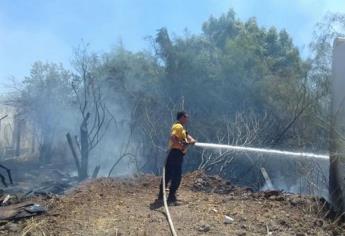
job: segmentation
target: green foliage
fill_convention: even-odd
[[[26,77],[23,82],[25,86],[20,95],[19,104],[20,110],[27,116],[37,125],[42,126],[42,130],[49,130],[54,131],[60,119],[58,114],[59,110],[68,105],[69,100],[68,99],[72,95],[70,86],[71,74],[62,67],[62,65],[42,63],[43,62],[37,62],[33,64],[30,76]]]
[[[231,120],[237,112],[254,111],[260,115],[267,113],[277,118],[277,133],[272,138],[285,128],[279,127],[282,122],[288,123],[293,112],[300,102],[302,95],[309,92],[302,88],[305,81],[308,68],[308,64],[301,59],[298,51],[286,31],[277,32],[276,28],[259,28],[254,17],[246,22],[242,22],[236,18],[234,12],[230,10],[228,14],[222,16],[218,19],[210,18],[203,26],[204,34],[183,37],[171,40],[166,29],[161,29],[157,35],[156,41],[159,49],[157,56],[165,62],[165,75],[161,81],[161,86],[164,91],[164,97],[160,98],[161,101],[173,101],[178,104],[183,98],[185,107],[193,116],[193,122],[196,131],[208,124],[221,124],[224,116]],[[210,139],[215,139],[214,133],[201,131],[199,133],[207,133]],[[272,136],[272,132],[267,132],[267,136]]]
[[[232,122],[236,122],[238,115],[252,117],[259,128],[255,131],[256,138],[251,139],[250,145],[263,146],[288,146],[296,148],[325,148],[327,137],[321,138],[318,134],[326,131],[318,124],[317,117],[326,113],[325,98],[328,94],[327,81],[330,75],[329,56],[331,46],[330,40],[334,35],[321,34],[312,46],[315,53],[313,60],[303,60],[289,35],[285,30],[279,30],[273,27],[267,29],[259,26],[254,17],[244,22],[238,19],[231,9],[228,13],[216,18],[212,17],[205,22],[202,27],[203,32],[198,35],[187,34],[181,37],[172,38],[166,28],[159,29],[153,41],[154,54],[145,51],[134,53],[119,47],[102,55],[93,55],[88,59],[93,60],[91,71],[96,83],[103,88],[102,97],[109,103],[120,104],[123,109],[131,110],[130,124],[135,128],[135,140],[143,145],[143,154],[151,161],[153,156],[162,156],[166,147],[169,128],[174,119],[175,112],[182,109],[187,110],[191,115],[190,129],[199,141],[226,142],[233,142],[238,136],[225,128]],[[41,98],[53,99],[54,103],[61,100],[61,104],[72,102],[70,81],[71,75],[59,66],[36,64],[33,68],[32,75],[25,80],[26,89],[22,101],[35,101],[36,97]],[[189,159],[191,166],[198,164],[198,159]],[[45,111],[50,115],[54,112],[48,106]],[[147,168],[151,170],[156,163],[150,163]],[[337,15],[336,20],[343,20],[343,16]],[[242,144],[239,138],[237,144]],[[238,125],[246,126],[243,122]],[[226,140],[220,138],[227,136]]]
[[[34,130],[35,137],[34,138],[38,140],[40,151],[40,158],[42,161],[49,162],[51,158],[54,145],[59,139],[58,137],[63,134],[64,127],[60,124],[67,120],[71,121],[69,112],[71,109],[72,90],[70,84],[72,78],[71,73],[64,69],[61,65],[38,62],[33,64],[30,76],[26,77],[23,82],[24,86],[14,104],[17,108],[19,115],[31,124]]]

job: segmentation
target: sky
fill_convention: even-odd
[[[0,91],[8,85],[9,78],[14,78],[19,81],[29,74],[32,64],[36,61],[63,63],[65,67],[69,68],[74,48],[83,41],[89,43],[92,51],[102,53],[110,50],[120,43],[127,49],[134,51],[149,49],[150,45],[145,37],[154,35],[160,27],[167,27],[168,31],[175,35],[182,35],[185,29],[196,34],[201,32],[201,26],[211,15],[217,17],[232,8],[240,19],[245,20],[251,17],[256,17],[259,25],[267,27],[274,26],[279,29],[286,29],[293,39],[304,57],[308,56],[308,45],[312,39],[312,35],[316,23],[322,20],[327,12],[345,12],[345,0],[176,0],[170,1],[162,0],[12,0],[0,0]]]

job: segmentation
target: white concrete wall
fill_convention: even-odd
[[[6,115],[8,115],[7,117],[0,121],[0,148],[2,148],[7,147],[12,145],[12,140],[13,128],[13,123],[15,112],[15,111],[12,107],[4,105],[0,105],[0,118],[1,118]]]
[[[0,121],[0,158],[8,158],[13,156],[16,146],[16,139],[15,135],[18,122],[16,124],[15,120],[16,112],[15,108],[0,103],[0,118],[4,117],[5,115],[9,115]],[[34,137],[32,129],[30,125],[26,121],[21,118],[21,122],[20,145],[20,153],[25,154],[34,152],[37,148],[34,142]]]
[[[333,64],[332,68],[333,72],[331,88],[332,96],[331,112],[332,116],[331,129],[330,151],[331,155],[330,172],[330,196],[334,207],[340,212],[345,211],[345,38],[336,38],[333,47]]]

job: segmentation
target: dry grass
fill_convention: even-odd
[[[302,197],[295,195],[281,195],[268,197],[261,193],[252,193],[244,189],[236,188],[231,192],[227,194],[206,193],[202,191],[191,191],[196,178],[203,177],[194,173],[185,177],[178,196],[183,199],[185,203],[179,206],[169,208],[178,235],[198,235],[202,234],[218,236],[227,235],[261,235],[293,235],[305,233],[309,235],[323,235],[344,234],[345,227],[324,217],[325,209],[318,200],[308,197]],[[151,176],[142,176],[134,180],[128,180],[123,183],[110,178],[101,178],[94,181],[82,183],[78,188],[64,197],[51,199],[47,201],[40,201],[42,205],[49,206],[49,214],[40,216],[20,222],[24,227],[20,235],[98,235],[170,235],[170,231],[162,208],[150,210],[149,206],[153,201],[158,190],[159,178]],[[223,224],[225,214],[235,219],[232,224]],[[210,231],[201,233],[200,228],[206,224],[210,226]],[[223,184],[212,178],[212,183]]]
[[[46,222],[45,221],[45,220],[38,221],[32,218],[31,218],[26,221],[26,225],[23,229],[21,233],[21,236],[34,236],[32,235],[39,236],[44,236],[49,235],[46,233],[47,231],[44,226]]]

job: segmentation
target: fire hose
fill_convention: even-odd
[[[162,185],[163,191],[163,201],[165,210],[169,225],[171,232],[173,236],[177,236],[176,231],[173,224],[170,214],[167,202],[166,190],[165,185],[165,165],[164,165],[162,173],[162,181],[163,187]]]
[[[329,155],[323,155],[312,153],[299,152],[295,152],[280,150],[260,148],[247,147],[243,146],[225,145],[220,144],[204,143],[195,143],[195,146],[203,148],[214,149],[221,149],[237,151],[244,152],[251,152],[271,154],[286,155],[292,157],[299,157],[327,159],[329,159]],[[164,165],[162,174],[163,192],[163,198],[164,206],[169,225],[171,232],[173,236],[177,236],[172,220],[170,214],[167,202],[166,192],[165,185],[165,165]],[[187,148],[190,145],[186,143],[180,143],[183,145]]]
[[[167,202],[166,190],[165,175],[165,170],[166,162],[163,167],[162,176],[162,181],[163,197],[163,201],[166,214],[168,222],[171,232],[173,236],[177,236],[177,234],[173,224],[171,216],[169,210]],[[186,148],[188,148],[191,144],[184,142],[180,143]]]

